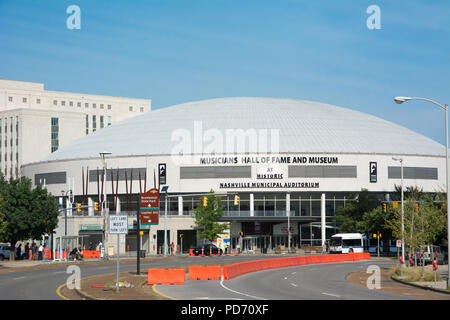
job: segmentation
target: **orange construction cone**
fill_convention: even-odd
[[[32,260],[32,252],[33,251],[29,250],[29,260]]]

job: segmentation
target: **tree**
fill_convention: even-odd
[[[380,205],[370,211],[364,213],[360,222],[357,223],[357,227],[358,231],[367,235],[376,234],[380,233],[382,241],[384,242],[383,249],[384,253],[389,251],[388,240],[392,240],[392,229],[391,225],[395,215],[393,208],[390,204],[387,204],[387,210],[386,214],[383,210],[382,204]]]
[[[6,233],[7,223],[6,218],[4,212],[4,208],[3,201],[0,197],[0,240]]]
[[[376,196],[370,193],[369,193],[367,189],[362,189],[361,192],[352,194],[348,198],[352,200],[347,201],[345,207],[343,206],[338,207],[336,215],[334,217],[334,221],[337,223],[339,232],[344,233],[361,232],[365,232],[364,226],[361,222],[365,213],[370,211],[376,208],[380,203]]]
[[[58,222],[58,204],[55,198],[39,185],[33,190],[31,180],[27,178],[11,179],[9,182],[5,180],[3,174],[0,177],[0,195],[3,201],[3,211],[7,224],[6,231],[1,235],[0,241],[9,242],[11,247],[10,260],[14,260],[14,253],[16,242],[26,239],[38,239],[47,233],[52,233],[56,227]]]
[[[221,197],[214,195],[214,191],[212,189],[209,195],[206,196],[207,200],[206,206],[204,206],[204,197],[202,196],[199,200],[197,207],[193,210],[196,226],[200,233],[199,234],[201,238],[205,238],[212,242],[212,240],[229,228],[229,223],[219,223],[219,221],[223,215],[223,206],[221,201]]]

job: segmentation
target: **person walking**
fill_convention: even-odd
[[[19,244],[19,245],[16,250],[16,258],[17,260],[21,260],[22,258],[21,252],[21,248],[22,244]]]
[[[174,249],[174,244],[175,243],[171,242],[170,247],[170,255],[173,255]]]

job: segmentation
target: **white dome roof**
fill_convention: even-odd
[[[227,129],[267,129],[270,142],[270,129],[279,129],[279,152],[286,153],[350,153],[373,154],[445,155],[445,147],[431,139],[403,127],[368,114],[344,108],[316,102],[276,98],[220,98],[186,103],[152,111],[117,123],[73,142],[48,156],[44,161],[84,158],[99,158],[99,152],[106,151],[111,152],[113,156],[154,155],[170,155],[177,142],[172,140],[172,133],[178,129],[189,130],[193,138],[194,121],[202,121],[202,130],[217,129],[224,135]],[[250,150],[248,145],[247,152],[255,153],[259,150]]]

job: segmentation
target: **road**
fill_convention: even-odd
[[[267,300],[361,300],[394,300],[413,299],[410,297],[397,295],[379,290],[373,290],[348,282],[345,277],[350,273],[366,270],[369,265],[377,265],[383,267],[391,266],[395,263],[391,260],[377,260],[375,261],[367,261],[340,263],[333,263],[298,266],[286,268],[266,270],[248,274],[227,281],[187,281],[184,286],[165,286],[159,285],[155,287],[157,291],[165,295],[176,299],[203,300],[213,299],[218,300],[226,299]]]
[[[55,262],[55,268],[49,269],[39,269],[27,271],[20,271],[9,273],[0,274],[0,300],[34,300],[38,299],[45,300],[59,300],[62,298],[56,293],[56,289],[67,281],[69,274],[66,273],[67,265],[59,265]],[[149,268],[161,268],[171,266],[200,264],[213,259],[219,264],[226,262],[235,262],[271,258],[280,258],[276,256],[246,256],[196,257],[192,256],[173,259],[158,258],[161,260],[146,261],[141,259],[141,272]],[[97,275],[112,273],[116,272],[116,264],[114,259],[111,264],[85,265],[80,265],[81,273],[81,278]],[[126,271],[136,271],[136,261],[132,262],[121,262],[120,267],[121,272]]]

